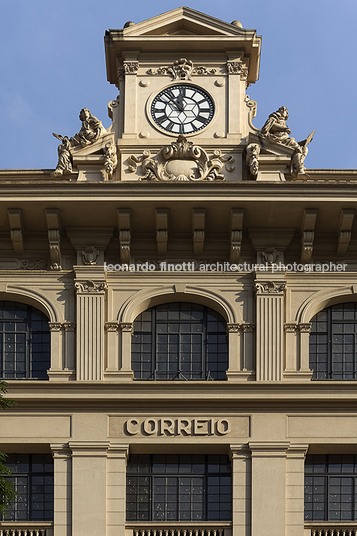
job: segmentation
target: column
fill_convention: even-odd
[[[115,321],[105,323],[106,343],[106,360],[104,376],[105,379],[115,379],[118,374],[119,366],[119,360],[118,337],[119,323]]]
[[[226,66],[228,75],[227,79],[228,87],[228,110],[234,110],[234,113],[228,114],[229,123],[227,137],[235,136],[242,132],[240,122],[242,114],[241,106],[243,105],[244,101],[245,88],[247,73],[248,72],[247,67],[243,62],[243,53],[236,51],[226,51],[227,58]]]
[[[74,372],[75,368],[75,330],[76,326],[75,323],[69,322],[63,322],[64,338],[64,365],[66,370]]]
[[[104,368],[104,300],[106,285],[103,281],[77,281],[75,285],[77,296],[77,349],[76,353],[77,361],[77,380],[102,380]]]
[[[290,536],[304,536],[304,482],[305,458],[308,448],[308,444],[291,444],[287,453],[286,494],[286,533]]]
[[[278,281],[257,281],[255,286],[257,297],[256,345],[256,379],[262,381],[278,381],[282,380],[283,374],[283,360],[284,356],[283,347],[284,294],[286,284],[283,280]]]
[[[296,323],[293,322],[284,324],[285,340],[285,358],[284,379],[294,379],[296,375],[298,369],[297,356],[297,329],[298,327]]]
[[[253,355],[252,338],[254,325],[249,323],[239,324],[228,323],[227,327],[229,354],[229,362],[227,374],[227,381],[241,381],[253,376],[252,367],[252,353]]]
[[[72,494],[71,483],[72,477],[71,454],[70,450],[61,444],[51,444],[51,448],[54,461],[54,536],[71,536],[72,504]]]
[[[106,480],[107,450],[109,446],[109,442],[93,441],[74,441],[69,443],[72,453],[72,536],[95,535],[106,535]]]
[[[49,322],[49,327],[51,335],[51,366],[48,372],[49,379],[57,381],[59,376],[63,370],[63,359],[62,336],[62,324],[58,322]]]
[[[231,445],[232,481],[232,523],[233,529],[232,536],[245,536],[250,533],[251,503],[251,464],[250,453],[246,445]]]
[[[123,138],[132,138],[137,136],[137,127],[136,123],[137,111],[137,73],[139,68],[138,55],[139,53],[135,51],[125,52],[125,60],[123,63],[123,67],[125,79],[125,94],[124,92],[125,104],[124,129]]]
[[[111,443],[108,453],[107,462],[107,536],[125,536],[126,506],[126,466],[129,449],[129,445],[115,444]]]
[[[309,365],[309,340],[311,329],[311,323],[302,323],[298,326],[300,334],[300,371],[306,373],[311,379],[312,372]]]
[[[131,342],[133,330],[133,324],[129,322],[120,322],[119,327],[121,334],[121,350],[119,364],[120,370],[120,374],[123,381],[133,379],[133,373],[131,365]]]
[[[252,491],[251,536],[261,536],[262,534],[278,536],[285,536],[286,483],[286,453],[289,446],[289,442],[250,442],[249,446],[251,450],[252,462]]]

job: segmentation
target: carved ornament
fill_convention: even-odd
[[[251,323],[244,323],[240,325],[243,332],[244,333],[253,333],[254,329],[255,329],[255,325]]]
[[[276,283],[272,281],[268,281],[270,282],[260,283],[256,283],[255,286],[255,291],[259,294],[278,294],[283,292],[286,288],[286,284],[285,282],[281,283]]]
[[[217,69],[208,69],[204,66],[200,66],[194,67],[193,62],[184,58],[180,58],[182,59],[177,60],[170,66],[160,66],[157,70],[151,69],[147,70],[145,74],[152,75],[167,75],[171,76],[173,80],[191,80],[191,75],[213,75],[217,73]]]
[[[105,325],[105,331],[110,332],[117,332],[119,328],[119,326],[118,322],[106,322]]]
[[[88,246],[81,252],[82,254],[82,261],[84,265],[96,265],[99,254],[99,251],[93,246]]]
[[[311,332],[311,328],[312,324],[310,323],[302,323],[298,326],[300,333],[309,333]]]
[[[226,61],[226,66],[228,74],[240,75],[240,79],[246,81],[248,76],[248,69],[246,65],[243,62],[239,61]]]
[[[259,170],[259,163],[258,159],[260,152],[260,148],[259,144],[255,143],[250,143],[247,147],[246,163],[252,175],[257,175]]]
[[[180,135],[175,142],[162,148],[156,155],[151,155],[150,151],[144,151],[142,157],[131,156],[128,160],[130,171],[135,172],[140,161],[143,175],[139,180],[144,181],[208,181],[225,180],[224,176],[221,172],[224,166],[228,172],[234,171],[234,157],[222,155],[217,149],[212,157],[208,157],[207,153],[200,147],[187,140],[183,135]]]
[[[279,251],[277,251],[275,247],[268,247],[261,253],[263,261],[270,265],[271,265],[277,261],[279,255]]]
[[[62,330],[62,324],[58,322],[50,322],[48,323],[50,331],[51,332],[61,332]]]
[[[226,329],[227,327],[227,333],[238,333],[240,330],[240,324],[236,323],[227,323]]]
[[[116,148],[114,143],[112,142],[108,142],[103,149],[105,158],[104,164],[104,168],[106,172],[108,179],[111,179],[116,168],[118,162]]]
[[[76,282],[74,286],[75,286],[76,292],[91,293],[96,293],[103,292],[107,287],[106,283],[102,282],[103,283],[97,283],[93,281],[88,281],[84,282]]]
[[[129,322],[122,322],[119,324],[119,328],[121,332],[128,332],[132,333],[133,329],[133,324]]]
[[[295,323],[288,323],[284,324],[284,329],[285,333],[296,333],[298,328],[297,324]]]
[[[48,262],[47,259],[35,258],[28,258],[30,259],[26,259],[22,260],[22,268],[25,270],[47,270],[48,266]]]

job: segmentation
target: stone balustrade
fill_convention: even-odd
[[[231,523],[217,522],[212,522],[208,523],[202,522],[148,522],[144,524],[132,523],[126,523],[126,536],[231,536]]]
[[[0,536],[53,536],[53,522],[24,522],[6,521],[2,521],[0,527]]]
[[[341,522],[335,523],[326,522],[322,523],[313,523],[305,524],[305,536],[357,536],[357,522]]]

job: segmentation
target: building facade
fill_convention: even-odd
[[[123,29],[106,31],[105,42],[108,81],[119,88],[119,96],[107,106],[112,125],[108,130],[87,108],[81,109],[78,134],[59,135],[58,162],[55,170],[5,170],[0,172],[2,234],[0,263],[1,377],[8,382],[9,396],[18,404],[0,414],[0,451],[6,452],[19,495],[0,528],[0,534],[59,536],[102,535],[121,536],[300,536],[356,534],[357,422],[356,402],[357,250],[355,214],[357,172],[348,170],[306,170],[304,162],[313,133],[298,143],[287,126],[288,112],[284,106],[271,114],[261,130],[252,125],[257,105],[245,92],[258,79],[261,38],[235,21],[230,24],[184,7],[136,24],[128,21]]]

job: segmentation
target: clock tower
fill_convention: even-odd
[[[251,129],[249,124],[252,114],[252,103],[246,95],[246,87],[258,80],[261,40],[254,30],[245,30],[237,20],[229,24],[186,7],[181,7],[140,23],[127,22],[122,30],[110,30],[106,32],[105,41],[106,59],[108,80],[119,88],[119,98],[109,104],[118,150],[119,163],[116,180],[186,180],[212,180],[241,181],[246,170],[242,158]],[[166,160],[170,160],[168,170]],[[204,166],[207,172],[201,172]]]

